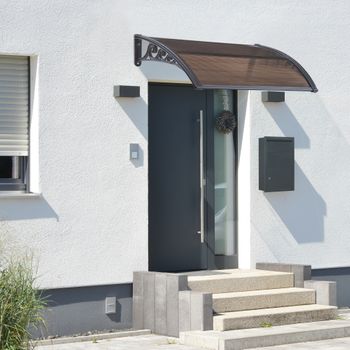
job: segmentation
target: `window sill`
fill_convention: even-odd
[[[0,191],[0,199],[15,198],[39,198],[43,195],[40,193],[21,192]]]

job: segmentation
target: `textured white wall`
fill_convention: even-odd
[[[272,20],[275,26],[279,23],[280,27],[270,39],[269,45],[279,48],[298,60],[307,70],[313,78],[319,90],[318,94],[290,92],[286,94],[286,103],[262,103],[260,92],[251,92],[251,149],[252,153],[251,166],[251,260],[253,266],[256,261],[275,261],[310,264],[315,268],[349,266],[350,232],[350,109],[349,105],[350,85],[350,67],[346,60],[350,55],[350,47],[347,43],[350,38],[350,1],[311,1],[300,3],[286,1],[284,10],[279,6],[275,6]],[[296,149],[295,192],[273,193],[265,193],[258,191],[258,138],[265,136],[294,136]],[[288,15],[283,11],[288,9]]]
[[[24,0],[18,2],[0,1],[0,54],[13,53],[38,56],[39,86],[39,168],[42,198],[0,199],[1,230],[23,245],[31,247],[38,257],[41,287],[77,286],[129,282],[133,271],[147,269],[147,80],[184,81],[186,77],[172,67],[159,69],[161,65],[137,68],[133,64],[133,33],[139,33],[151,36],[243,43],[259,43],[278,48],[296,58],[309,72],[320,89],[320,93],[287,93],[287,101],[284,105],[268,106],[261,103],[259,93],[252,93],[250,101],[251,165],[251,189],[248,182],[241,182],[240,192],[251,193],[250,209],[245,211],[240,236],[244,236],[240,260],[247,266],[257,260],[293,261],[312,264],[316,267],[348,265],[350,214],[348,197],[350,193],[350,128],[348,103],[350,70],[347,60],[350,54],[349,39],[349,1],[313,0],[302,2],[294,0],[207,1],[134,0],[68,1]],[[296,136],[296,192],[265,195],[257,190],[257,138],[266,135]],[[114,84],[140,84],[142,98],[116,101],[111,95]],[[128,146],[129,142],[140,143],[144,159],[135,165],[129,161]]]

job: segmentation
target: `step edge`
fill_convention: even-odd
[[[232,316],[232,318],[236,318],[233,316],[237,316],[237,318],[245,317],[260,316],[264,316],[265,314],[260,311],[266,310],[266,312],[269,316],[276,315],[292,313],[303,312],[324,311],[337,310],[337,307],[333,306],[314,304],[306,304],[304,305],[298,305],[282,307],[273,308],[257,309],[240,311],[236,311],[226,312],[216,315],[212,316],[215,318],[219,319],[224,318],[228,316]],[[247,315],[232,315],[230,314],[239,313],[243,313],[247,311]],[[271,314],[271,310],[272,311],[277,309],[281,309],[281,312],[278,312]],[[307,307],[313,305],[318,306],[320,307],[307,309]],[[306,309],[298,310],[297,308],[300,307],[306,307]],[[254,311],[255,311],[258,310],[259,312],[257,315],[254,315]]]
[[[296,294],[308,294],[315,293],[315,289],[309,289],[289,287],[288,287],[283,288],[266,289],[260,290],[253,290],[238,292],[233,292],[213,293],[212,295],[213,299],[220,300],[220,299],[233,298],[237,298],[258,296],[275,295]],[[280,292],[273,292],[271,291],[276,291],[277,290]],[[256,293],[258,292],[265,292],[263,293]]]
[[[295,344],[301,342],[340,338],[350,336],[350,322],[346,325],[341,324],[339,325],[330,325],[319,328],[307,329],[293,329],[289,332],[284,331],[279,333],[267,334],[247,335],[234,338],[223,337],[220,335],[226,332],[217,332],[210,337],[216,337],[217,340],[215,348],[211,347],[211,349],[226,349],[226,346],[235,345],[235,349],[239,350],[240,349],[257,348],[256,344],[246,344],[249,342],[256,342],[260,340],[258,347],[265,346],[270,346],[288,344]],[[207,338],[207,336],[200,334],[192,334],[192,338],[190,342],[180,342],[184,345],[194,346],[198,345],[198,341],[196,342],[193,337],[203,337]],[[238,332],[242,333],[242,329],[238,331],[225,331],[228,332]],[[236,347],[242,344],[243,341],[246,346]],[[300,335],[304,335],[304,339],[300,340]],[[283,328],[287,326],[275,326]],[[282,341],[276,341],[279,337]],[[298,325],[305,325],[305,323],[301,323]],[[330,322],[328,321],[318,321],[321,322]],[[254,329],[249,330],[254,332]],[[295,339],[290,339],[291,336]],[[287,325],[290,327],[293,325]]]
[[[256,324],[265,320],[269,322],[275,326],[287,325],[291,325],[300,323],[304,323],[325,321],[336,320],[336,313],[331,313],[330,309],[325,311],[320,314],[316,312],[308,312],[308,311],[296,313],[294,315],[290,315],[286,314],[281,316],[287,316],[293,317],[293,322],[289,322],[288,320],[283,321],[279,321],[278,318],[282,314],[278,314],[271,317],[270,315],[261,315],[249,317],[226,318],[216,319],[213,320],[213,329],[217,331],[239,330],[246,329],[251,329],[256,328],[260,325]],[[238,327],[237,322],[240,322]],[[277,320],[275,319],[277,316]]]
[[[194,282],[211,282],[219,280],[243,279],[272,278],[278,277],[277,278],[283,277],[287,278],[288,277],[294,277],[294,274],[290,272],[278,272],[275,274],[270,274],[244,275],[241,276],[237,275],[238,276],[227,274],[220,275],[198,276],[188,276],[188,281],[189,283]]]
[[[264,310],[262,309],[270,310],[276,308],[284,307],[301,306],[313,305],[316,303],[312,302],[302,302],[298,301],[298,304],[294,304],[289,302],[285,302],[284,305],[277,306],[275,305],[270,307],[266,307],[266,305],[265,305],[262,307],[255,306],[254,308],[250,309],[239,310],[239,309],[232,310],[220,311],[221,307],[213,304],[213,311],[217,314],[213,314],[213,317],[220,316],[223,314],[233,312],[253,311],[256,310]]]
[[[307,331],[322,330],[345,328],[350,328],[350,320],[335,320],[329,320],[309,322],[300,323],[284,325],[277,325],[270,328],[260,328],[262,327],[235,330],[219,331],[212,330],[206,331],[189,331],[181,332],[181,334],[190,334],[194,336],[209,337],[219,337],[222,339],[227,339],[232,336],[236,339],[245,338],[249,338],[256,335],[245,334],[245,333],[262,332],[268,332],[272,330],[278,333],[273,333],[259,334],[256,336],[273,335],[279,335],[302,332]],[[307,327],[309,329],[304,329],[303,327]]]
[[[235,349],[245,349],[261,347],[280,345],[295,344],[299,343],[316,341],[320,340],[340,338],[347,337],[350,335],[350,326],[348,327],[338,328],[332,329],[334,334],[330,334],[330,332],[319,332],[318,330],[314,330],[302,331],[294,333],[270,335],[270,334],[255,337],[251,337],[244,339],[221,339],[222,349],[226,349],[227,346],[231,345],[235,345]],[[259,345],[253,344],[246,344],[249,342],[259,342]],[[304,339],[300,339],[300,335],[304,335]],[[246,343],[243,345],[242,343]]]

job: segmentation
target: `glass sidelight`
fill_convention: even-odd
[[[236,255],[236,172],[235,131],[228,133],[224,133],[216,128],[214,128],[214,222],[215,250],[215,256],[220,256],[226,258]],[[223,111],[227,111],[235,113],[234,98],[232,90],[214,90],[213,95],[214,99],[213,104],[213,110],[214,123]]]

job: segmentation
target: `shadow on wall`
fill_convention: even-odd
[[[16,220],[26,220],[44,218],[54,218],[59,222],[59,218],[57,214],[54,210],[44,198],[40,196],[40,197],[22,199],[14,198],[12,199],[8,198],[0,202],[0,220],[5,220],[9,221]]]
[[[312,185],[299,166],[296,163],[295,168],[295,191],[285,192],[263,193],[275,211],[279,216],[296,241],[300,243],[322,242],[324,239],[324,218],[327,213],[327,207],[325,202]],[[303,200],[301,201],[300,193],[302,193]]]
[[[295,147],[303,149],[310,148],[310,140],[308,136],[303,129],[289,108],[286,103],[270,103],[266,102],[264,104],[266,108],[272,117],[283,133],[285,135],[293,135],[295,138]]]
[[[148,138],[148,117],[147,119],[148,111],[148,106],[142,97],[133,98],[121,97],[115,98],[119,104],[129,118],[145,139],[146,141]]]
[[[243,90],[238,92],[237,106],[238,130],[238,137],[237,142],[238,140],[237,151],[237,162],[238,166],[240,164],[241,156],[242,144],[244,132],[245,128],[249,128],[250,127],[246,125],[246,120],[248,111],[249,97],[249,92]]]

